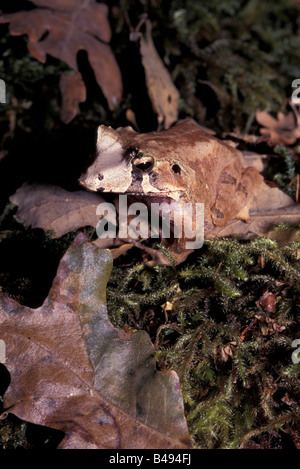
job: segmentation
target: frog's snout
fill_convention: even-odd
[[[134,172],[141,173],[149,173],[152,169],[154,165],[155,162],[153,157],[151,156],[145,156],[141,153],[138,153],[132,160],[132,167]]]

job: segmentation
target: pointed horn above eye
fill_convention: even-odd
[[[109,143],[110,138],[112,142],[113,143],[120,138],[117,132],[111,127],[107,127],[104,125],[100,125],[97,130],[97,144],[101,144],[102,146],[103,139],[107,139],[107,143]]]

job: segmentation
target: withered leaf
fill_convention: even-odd
[[[275,333],[279,333],[286,329],[287,328],[283,325],[276,323],[275,320],[263,314],[258,314],[254,317],[259,321],[260,327],[260,329],[263,335],[273,334]]]
[[[246,164],[246,166],[251,166],[257,169],[257,171],[262,172],[265,168],[265,161],[268,155],[264,154],[258,154],[254,152],[248,151],[242,151],[243,156]]]
[[[141,33],[134,32],[130,38],[135,40],[139,39],[139,43],[142,62],[145,72],[146,82],[149,96],[154,110],[158,116],[158,123],[167,129],[178,119],[178,107],[179,93],[173,82],[169,73],[159,55],[152,40],[151,31],[151,24],[149,20],[146,20],[146,39],[144,39]]]
[[[13,36],[26,34],[28,38],[28,50],[40,62],[45,63],[47,54],[67,63],[74,71],[79,73],[77,63],[77,55],[80,50],[87,51],[90,64],[94,71],[96,80],[102,90],[110,108],[113,109],[122,95],[122,83],[121,74],[113,53],[109,45],[111,34],[110,26],[107,17],[109,8],[103,3],[99,3],[95,0],[90,0],[86,2],[79,2],[75,0],[31,0],[38,8],[0,16],[0,23],[10,23],[10,32]],[[65,106],[69,106],[70,102],[85,100],[85,94],[80,84],[80,91],[79,96],[74,96],[70,101],[70,94],[78,92],[78,84],[74,87],[74,78],[68,78],[68,85],[72,79],[72,86],[68,91],[68,98],[63,97],[62,117],[68,121],[75,112],[74,107],[71,113]],[[64,92],[65,84],[63,80],[61,87]]]
[[[274,312],[274,310],[276,299],[275,295],[272,293],[267,291],[259,298],[258,302],[259,304],[266,313],[270,313]]]
[[[259,315],[255,315],[255,317],[259,322],[260,330],[261,332],[264,336],[268,334],[269,333],[269,329],[267,321],[267,317],[261,314],[257,314]]]
[[[109,251],[99,249],[95,246],[78,239],[62,258],[50,292],[43,305],[35,310],[21,305],[0,293],[0,336],[6,345],[6,366],[11,375],[11,383],[4,397],[4,409],[27,421],[61,430],[66,433],[60,448],[143,448],[186,448],[191,446],[183,410],[183,402],[178,377],[174,371],[164,373],[155,371],[153,355],[154,347],[145,331],[125,332],[113,327],[107,316],[106,301],[106,285],[113,264]]]
[[[250,134],[245,134],[241,133],[238,129],[236,131],[230,132],[223,132],[221,136],[225,138],[230,137],[239,141],[245,142],[254,145],[264,140],[265,139],[261,136],[254,135]]]
[[[250,239],[258,236],[273,237],[273,229],[281,223],[292,224],[300,224],[300,204],[296,204],[290,197],[278,188],[272,188],[263,183],[253,200],[249,212],[250,216],[248,222],[236,219],[230,221],[226,226],[215,228],[213,232],[209,233],[208,237],[218,237],[235,236],[241,239]]]
[[[65,190],[57,186],[38,184],[29,184],[25,183],[10,197],[10,201],[18,207],[15,217],[16,219],[33,228],[40,228],[46,231],[51,231],[53,238],[58,238],[69,232],[83,227],[90,226],[96,228],[101,216],[97,216],[96,212],[98,204],[106,201],[101,195],[82,190],[71,192]],[[96,238],[93,242],[97,247],[103,249],[110,248],[114,260],[133,246],[133,244],[125,243],[118,239],[106,238]]]
[[[76,116],[78,112],[78,105],[86,100],[86,90],[81,74],[78,72],[73,74],[67,75],[62,75],[60,81],[60,89],[62,97],[62,103],[61,118],[63,122],[68,123],[72,121]]]
[[[41,228],[45,230],[53,231],[53,237],[57,238],[71,231],[82,227],[89,226],[96,227],[100,217],[96,215],[96,207],[104,200],[100,195],[81,190],[73,192],[66,191],[62,188],[53,185],[33,184],[24,183],[15,194],[10,197],[10,201],[14,204],[18,206],[16,217],[33,228]]]
[[[293,112],[289,112],[289,113],[285,115],[281,112],[277,113],[277,119],[273,117],[268,113],[257,109],[256,114],[256,121],[264,127],[259,129],[261,134],[270,138],[271,142],[274,144],[283,144],[290,145],[295,143],[300,136],[300,128],[296,120]]]
[[[223,347],[222,348],[220,353],[221,359],[222,361],[227,362],[227,361],[229,358],[233,358],[234,348],[236,346],[236,342],[232,341],[233,342],[230,342]]]

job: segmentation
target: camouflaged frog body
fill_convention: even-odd
[[[193,120],[187,119],[167,130],[141,134],[128,127],[115,130],[101,125],[98,130],[97,149],[94,161],[80,178],[80,182],[87,190],[102,192],[110,192],[118,194],[129,194],[145,201],[165,201],[173,205],[184,203],[204,203],[205,219],[205,236],[216,226],[223,226],[236,217],[246,218],[251,201],[263,179],[254,167],[245,167],[243,156],[238,150],[212,136],[197,125]]]

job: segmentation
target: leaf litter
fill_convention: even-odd
[[[61,261],[48,296],[41,307],[33,309],[22,305],[0,293],[0,335],[6,344],[7,354],[6,366],[11,376],[11,382],[4,397],[4,410],[2,418],[11,413],[24,420],[63,431],[66,435],[59,447],[66,449],[116,448],[120,449],[141,448],[161,449],[189,448],[191,444],[184,413],[182,396],[178,377],[174,371],[156,372],[153,355],[154,347],[145,331],[125,332],[114,327],[108,319],[106,305],[106,286],[112,266],[112,259],[108,250],[101,250],[87,241],[80,233]]]
[[[42,63],[46,62],[48,54],[68,64],[73,69],[73,74],[61,76],[60,84],[62,95],[62,106],[61,115],[64,122],[68,123],[76,116],[79,102],[85,101],[86,91],[78,69],[77,60],[77,55],[80,50],[85,50],[88,54],[88,60],[95,74],[95,79],[105,95],[110,109],[115,109],[122,96],[123,85],[119,67],[109,44],[111,37],[111,31],[108,19],[108,7],[103,3],[99,3],[94,0],[86,2],[79,2],[75,0],[31,0],[38,8],[0,16],[0,23],[10,23],[10,35],[17,36],[26,34],[28,38],[28,49],[32,56]]]

